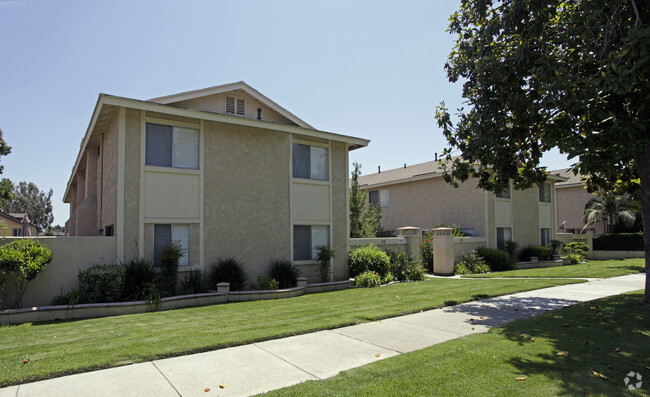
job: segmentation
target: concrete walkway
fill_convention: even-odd
[[[63,377],[0,389],[0,397],[33,396],[208,396],[247,396],[311,380],[327,379],[342,371],[474,333],[481,333],[503,324],[574,304],[644,288],[644,274],[636,274],[508,295],[374,322],[203,353],[166,359]]]

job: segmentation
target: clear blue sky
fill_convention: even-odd
[[[432,160],[445,146],[445,140],[435,124],[434,109],[443,99],[452,110],[461,106],[461,86],[448,83],[443,67],[455,39],[446,32],[448,17],[460,6],[458,1],[202,1],[100,0],[96,1],[0,0],[0,127],[13,152],[0,160],[5,167],[3,176],[17,181],[33,181],[43,190],[54,189],[54,224],[64,224],[69,215],[68,205],[62,203],[62,197],[99,93],[144,99],[243,80],[318,129],[371,139],[369,147],[351,152],[350,160],[360,162],[364,174],[393,168]],[[570,163],[557,153],[545,157],[545,165],[552,169],[566,167]]]

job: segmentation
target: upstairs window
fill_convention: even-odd
[[[293,177],[296,178],[309,179],[323,181],[329,181],[329,172],[328,149],[326,148],[294,143],[293,146]]]
[[[245,115],[245,100],[241,98],[231,97],[233,96],[226,96],[226,102],[225,107],[226,114],[240,115],[243,116]]]
[[[539,185],[539,201],[545,203],[551,203],[551,184],[549,183],[543,183]]]
[[[191,169],[199,169],[199,129],[172,126],[150,123],[146,123],[146,148],[145,165]]]
[[[369,204],[378,204],[382,208],[389,207],[389,189],[383,189],[369,192]]]
[[[507,188],[495,194],[497,198],[510,199],[511,197],[511,192],[510,187],[507,187]]]

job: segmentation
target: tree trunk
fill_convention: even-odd
[[[643,236],[645,255],[645,272],[646,276],[644,302],[650,305],[650,285],[649,281],[650,277],[650,143],[645,143],[642,149],[635,159],[637,164],[640,180],[640,198],[642,209]]]

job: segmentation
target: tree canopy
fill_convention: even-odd
[[[586,176],[590,191],[600,188],[607,190],[614,186],[629,188],[640,182],[644,224],[650,224],[650,80],[650,2],[633,0],[547,1],[519,1],[463,0],[459,11],[451,15],[449,29],[458,38],[445,66],[450,82],[462,81],[466,109],[459,109],[456,121],[443,104],[437,109],[436,118],[450,146],[445,152],[447,160],[455,149],[463,153],[451,163],[444,176],[449,183],[457,183],[476,176],[480,187],[493,191],[502,190],[511,180],[516,188],[527,188],[546,179],[547,171],[539,165],[542,154],[555,147],[569,158],[579,158],[573,170]],[[650,273],[650,234],[646,234],[646,274]],[[646,301],[650,303],[650,296],[646,279]]]
[[[368,204],[367,193],[360,191],[359,186],[358,178],[361,174],[361,164],[354,162],[354,169],[352,173],[352,180],[349,203],[350,209],[350,238],[367,238],[376,237],[377,233],[381,231],[381,207],[377,205]]]
[[[10,200],[2,200],[2,208],[5,212],[24,213],[28,215],[31,224],[38,227],[42,231],[47,231],[54,220],[53,213],[52,199],[53,193],[52,188],[47,193],[41,190],[32,182],[21,182],[13,187]],[[7,179],[3,179],[0,185],[6,181],[12,182]]]

